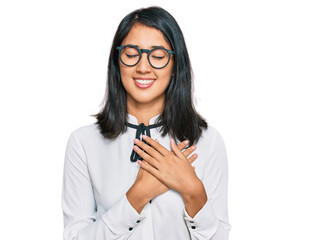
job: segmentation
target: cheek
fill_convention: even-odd
[[[124,67],[125,66],[120,65],[120,73],[121,77],[125,76],[127,71],[126,70]]]
[[[168,85],[171,80],[172,74],[172,69],[171,71],[170,69],[162,73],[162,76],[160,76],[162,79],[165,85]]]
[[[126,67],[120,67],[120,74],[121,80],[124,86],[124,83],[128,82],[132,77],[131,69],[130,69]]]
[[[167,72],[167,74],[170,80],[173,76],[174,70],[174,65],[173,61],[170,61],[168,65]]]

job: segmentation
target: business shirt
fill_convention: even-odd
[[[203,183],[208,199],[206,203],[198,213],[192,218],[186,212],[183,200],[180,194],[174,190],[170,190],[156,197],[146,205],[140,214],[133,208],[126,197],[126,193],[135,181],[140,166],[136,162],[132,162],[130,158],[137,129],[127,127],[126,132],[120,135],[115,139],[106,139],[99,131],[98,125],[93,123],[79,128],[73,131],[70,136],[66,147],[62,199],[62,205],[64,217],[64,240],[108,240],[112,239],[147,240],[184,240],[188,239],[197,240],[203,239],[222,240],[227,240],[230,227],[228,220],[227,205],[227,161],[224,143],[218,131],[212,127],[204,130],[200,139],[196,145],[198,157],[192,164],[197,175]],[[161,136],[160,127],[150,129],[151,137],[170,150],[170,137],[166,135],[165,138]],[[137,119],[128,113],[128,123],[137,125]],[[157,115],[150,120],[149,125],[156,124]]]

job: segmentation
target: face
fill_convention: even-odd
[[[163,104],[165,95],[165,91],[170,81],[173,65],[173,57],[171,54],[171,58],[167,66],[161,69],[155,69],[150,64],[147,57],[147,53],[142,53],[141,59],[137,65],[131,67],[124,65],[119,59],[119,63],[122,83],[127,93],[127,101],[134,105],[150,103],[151,104]],[[165,39],[161,31],[141,24],[137,24],[132,27],[129,33],[122,42],[121,46],[129,44],[138,46],[139,49],[146,49],[151,50],[155,46],[161,46],[169,50],[172,50],[170,44]]]

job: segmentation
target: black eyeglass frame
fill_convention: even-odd
[[[116,47],[116,48],[119,52],[118,56],[119,56],[120,61],[125,65],[131,67],[137,65],[140,61],[142,57],[142,53],[147,53],[147,58],[149,62],[149,63],[153,68],[157,69],[161,69],[167,66],[170,61],[172,53],[174,56],[175,52],[162,47],[157,47],[150,50],[146,49],[140,49],[136,46],[128,44],[129,45],[125,45]],[[150,53],[157,49],[161,49],[166,51],[169,55],[168,62],[162,67],[156,67],[151,64],[150,59]],[[139,58],[137,62],[135,64],[129,65],[123,62],[122,58],[121,57],[121,50],[126,47],[131,47],[137,49],[139,53]]]

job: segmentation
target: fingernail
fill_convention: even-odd
[[[158,139],[155,139],[156,142],[159,142]]]
[[[142,162],[141,161],[141,160],[137,160],[137,162],[140,166]]]
[[[196,150],[196,146],[194,145],[190,148],[192,148],[192,150]]]
[[[147,136],[146,135],[142,135],[142,137],[145,141],[147,138]]]
[[[194,156],[196,159],[198,156],[198,154],[195,153]]]
[[[137,143],[140,141],[138,139],[134,139],[134,143],[138,144]]]
[[[185,140],[184,142],[186,145],[189,144],[189,140]]]
[[[134,146],[133,148],[136,152],[139,148],[137,146]]]

